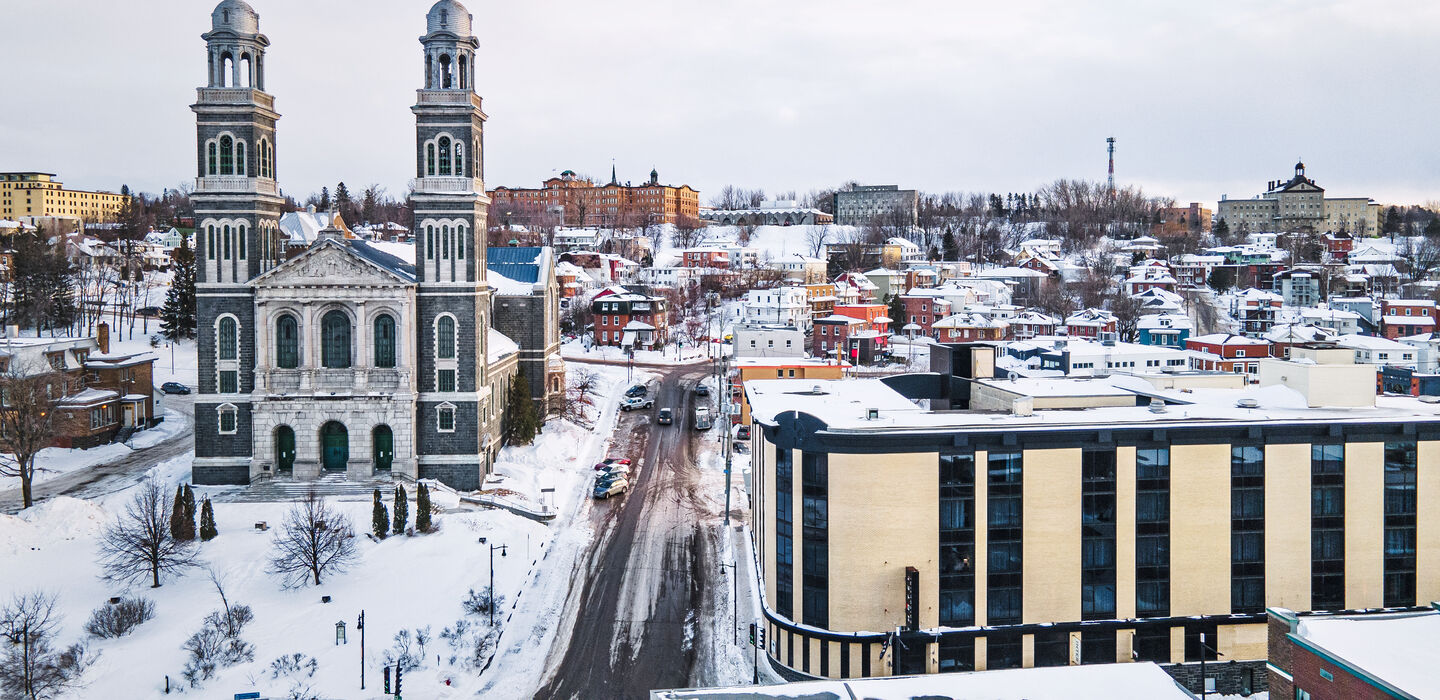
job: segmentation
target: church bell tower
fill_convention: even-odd
[[[487,344],[492,293],[485,280],[486,262],[487,199],[483,182],[483,128],[486,118],[475,90],[477,40],[471,32],[473,17],[457,0],[439,0],[427,13],[427,33],[422,37],[424,77],[412,110],[416,117],[416,173],[411,201],[416,239],[418,384],[421,395],[416,420],[420,478],[439,478],[463,488],[477,488],[489,466],[490,441],[488,428],[502,407],[503,397],[491,396],[492,380],[487,371]]]

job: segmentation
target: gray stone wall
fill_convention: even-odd
[[[206,403],[196,402],[195,407],[195,454],[197,458],[220,457],[241,457],[250,455],[252,439],[252,410],[248,398],[244,401],[229,401],[206,397]],[[235,434],[219,434],[219,406],[227,403],[237,407],[237,427]],[[248,482],[248,468],[246,474]]]
[[[478,417],[478,404],[474,402],[448,402],[456,406],[455,417],[455,429],[452,433],[438,431],[437,409],[444,401],[422,401],[417,403],[417,424],[414,429],[418,439],[418,455],[475,455],[480,453],[480,427]]]
[[[1251,661],[1229,661],[1207,662],[1205,666],[1205,677],[1215,679],[1215,693],[1226,695],[1251,694],[1266,691],[1269,686],[1265,660],[1253,660]],[[1201,670],[1199,662],[1178,664],[1162,665],[1162,668],[1188,690],[1198,695],[1201,691]]]
[[[246,485],[250,483],[248,466],[243,464],[239,465],[219,466],[198,464],[192,467],[192,482],[196,485],[212,486],[225,485]]]
[[[419,468],[420,479],[435,479],[459,491],[473,491],[481,488],[484,468],[478,459],[475,463],[455,464],[421,464]]]

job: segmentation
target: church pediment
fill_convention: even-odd
[[[317,286],[412,286],[415,282],[401,271],[392,270],[365,258],[353,251],[348,244],[335,241],[322,241],[300,255],[270,270],[253,280],[250,284],[256,287]]]

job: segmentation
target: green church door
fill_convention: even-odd
[[[346,471],[348,463],[348,432],[343,424],[336,422],[329,422],[323,427],[321,432],[323,456],[323,468],[328,471]]]
[[[277,473],[292,474],[295,457],[295,433],[289,426],[281,426],[276,430],[275,441],[276,439]]]
[[[393,434],[390,426],[382,425],[375,428],[372,435],[373,451],[372,457],[375,471],[390,471],[393,460]]]

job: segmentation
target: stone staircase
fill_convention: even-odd
[[[379,476],[365,480],[347,480],[343,474],[323,476],[313,480],[299,480],[291,478],[273,478],[255,482],[246,487],[213,494],[212,498],[218,502],[257,503],[262,502],[284,502],[298,500],[311,490],[322,496],[347,500],[369,501],[375,488],[379,488],[388,497],[397,482],[390,475]],[[412,490],[407,484],[407,490]]]

